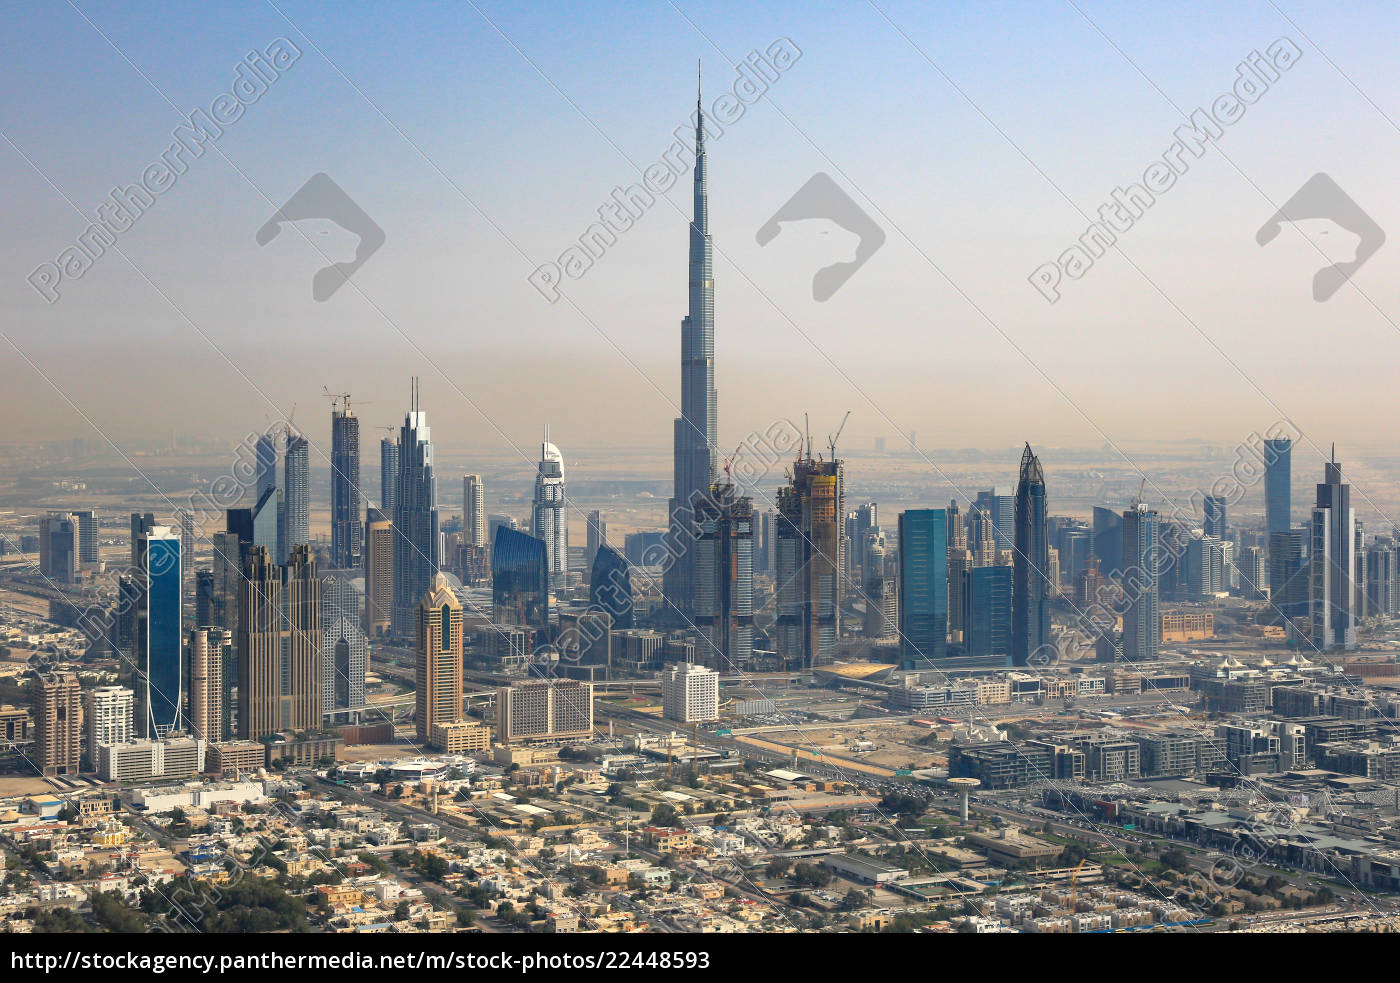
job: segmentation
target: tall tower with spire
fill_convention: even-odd
[[[1050,642],[1049,598],[1049,556],[1046,488],[1041,463],[1027,442],[1021,460],[1015,498],[1015,552],[1013,561],[1012,664],[1020,666],[1027,665],[1034,654]]]
[[[664,577],[665,597],[673,609],[689,617],[693,609],[694,585],[694,558],[690,547],[696,538],[694,516],[697,503],[706,498],[716,477],[717,449],[717,399],[714,374],[714,293],[712,247],[708,219],[707,173],[703,108],[700,101],[698,68],[695,126],[694,213],[689,236],[689,310],[681,325],[681,417],[674,421],[674,494],[669,505],[672,562]]]

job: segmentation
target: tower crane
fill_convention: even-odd
[[[828,441],[830,452],[830,456],[833,463],[836,459],[836,444],[851,414],[851,410],[848,410],[842,420],[834,435],[829,436]]]

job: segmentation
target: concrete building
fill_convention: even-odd
[[[206,741],[197,738],[176,737],[163,740],[144,740],[100,746],[96,755],[98,776],[105,782],[128,783],[167,779],[184,779],[202,773],[205,769]]]
[[[86,726],[87,746],[90,762],[96,763],[97,749],[100,745],[125,743],[133,740],[135,715],[135,692],[128,688],[119,686],[104,686],[91,690],[87,695]]]
[[[438,573],[418,605],[416,688],[415,716],[418,743],[433,744],[435,725],[461,720],[462,715],[463,686],[462,675],[463,631],[463,609],[454,592],[448,587],[445,575]]]
[[[593,730],[593,688],[590,683],[560,679],[541,679],[518,683],[496,690],[497,739],[505,743],[527,740],[552,740],[592,736]]]
[[[47,777],[75,774],[80,770],[81,746],[81,686],[76,675],[69,673],[42,673],[31,684],[33,717],[37,759],[35,763],[41,774]]]
[[[664,718],[681,723],[708,722],[719,718],[719,675],[715,671],[695,663],[682,663],[668,668],[661,678]]]

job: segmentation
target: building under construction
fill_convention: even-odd
[[[839,605],[842,589],[841,576],[844,560],[844,465],[832,455],[832,460],[812,459],[809,440],[805,455],[794,462],[789,484],[778,491],[778,505],[775,583],[777,615],[772,637],[775,649],[787,668],[805,668],[832,663],[839,633]]]

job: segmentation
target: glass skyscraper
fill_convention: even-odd
[[[1265,474],[1266,533],[1288,532],[1291,527],[1291,440],[1287,438],[1265,440],[1266,469]]]
[[[155,526],[146,533],[139,546],[145,583],[143,594],[144,632],[137,669],[138,731],[146,738],[157,738],[183,729],[184,681],[183,672],[184,636],[182,622],[182,589],[183,571],[180,534],[168,527]]]
[[[542,443],[534,492],[532,518],[532,533],[546,544],[547,564],[551,588],[562,588],[566,582],[568,538],[567,507],[563,456],[557,447],[546,440]]]
[[[399,464],[399,445],[389,438],[382,438],[380,446],[381,455],[380,466],[381,495],[380,508],[387,516],[393,516],[397,500]]]
[[[284,455],[283,496],[279,509],[280,516],[278,550],[279,562],[286,563],[294,547],[309,544],[309,443],[302,435],[289,432]]]
[[[402,637],[410,637],[417,629],[417,604],[429,589],[439,569],[439,517],[437,508],[433,449],[425,412],[419,410],[417,382],[415,378],[411,405],[400,431],[397,459],[398,467],[396,500],[393,515],[393,579],[394,583],[393,632]]]
[[[1047,521],[1047,502],[1043,468],[1027,443],[1021,461],[1015,499],[1015,551],[1013,559],[1012,662],[1016,665],[1027,665],[1032,655],[1050,644],[1049,575],[1050,560]]]
[[[1159,513],[1140,503],[1124,512],[1122,519],[1122,583],[1125,607],[1123,615],[1123,659],[1128,662],[1151,661],[1158,657],[1160,640],[1158,569],[1159,543]]]
[[[492,549],[491,560],[493,580],[493,618],[498,623],[543,629],[548,626],[550,618],[548,560],[545,543],[536,537],[498,525]]]
[[[1356,643],[1355,530],[1356,524],[1350,497],[1350,485],[1342,482],[1342,467],[1334,459],[1325,465],[1325,481],[1316,486],[1316,505],[1312,511],[1310,552],[1311,618],[1313,641],[1318,648],[1353,648]]]
[[[591,570],[590,587],[590,608],[607,613],[610,617],[612,630],[624,630],[634,627],[634,610],[630,576],[630,566],[622,554],[612,547],[605,544],[598,548]]]
[[[902,511],[898,519],[899,545],[899,629],[902,661],[905,668],[923,668],[946,657],[948,609],[947,559],[947,517],[944,508]]]
[[[965,655],[982,658],[997,657],[1010,658],[1012,650],[1012,617],[1013,569],[1003,566],[966,569],[961,574],[965,583],[962,592],[964,608],[962,613]]]
[[[333,407],[332,419],[331,484],[331,554],[333,567],[340,569],[354,569],[360,566],[363,534],[360,504],[360,445],[359,420],[348,405],[348,396],[343,407]]]

